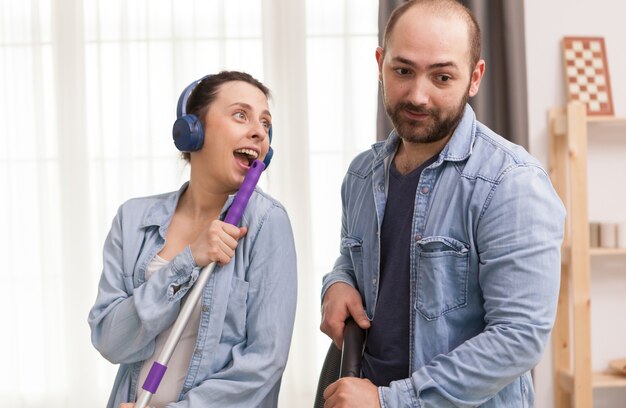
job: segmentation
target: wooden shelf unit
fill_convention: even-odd
[[[566,207],[568,217],[562,249],[561,283],[556,321],[552,337],[553,347],[555,398],[555,408],[591,408],[593,404],[593,389],[619,387],[626,387],[626,375],[609,372],[593,372],[591,363],[590,266],[590,257],[611,256],[626,256],[626,249],[590,248],[587,179],[587,152],[588,126],[626,126],[626,117],[587,117],[585,106],[579,102],[571,102],[564,108],[554,108],[549,111],[550,161],[550,175],[554,186]]]

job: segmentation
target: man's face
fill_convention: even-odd
[[[476,94],[484,71],[484,60],[470,70],[470,51],[467,25],[461,18],[454,16],[443,17],[434,15],[418,7],[407,10],[398,20],[384,51],[379,48],[376,54],[379,67],[379,78],[382,82],[384,106],[400,137],[407,142],[416,143],[428,143],[438,141],[450,136],[462,117],[465,105],[469,97]]]

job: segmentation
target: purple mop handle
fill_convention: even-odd
[[[262,172],[265,168],[265,164],[261,161],[255,160],[248,171],[240,188],[236,195],[234,200],[224,220],[227,223],[234,225],[238,224],[259,179]]]
[[[149,373],[142,387],[144,391],[140,396],[136,404],[136,408],[145,408],[149,402],[151,397],[156,391],[164,375],[167,368],[167,364],[180,338],[183,330],[189,320],[194,306],[198,301],[205,285],[215,266],[214,262],[203,268],[194,286],[189,294],[185,305],[183,306],[158,359],[154,361]],[[261,161],[255,160],[248,171],[242,183],[224,220],[227,223],[234,225],[238,224],[259,179],[261,174],[265,168],[265,164]]]

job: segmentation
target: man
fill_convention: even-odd
[[[354,158],[342,185],[343,211],[340,254],[331,273],[324,277],[321,329],[340,346],[345,319],[352,316],[362,328],[368,329],[361,379],[340,379],[325,390],[326,407],[533,407],[534,394],[530,370],[539,360],[554,322],[559,283],[560,253],[565,213],[544,169],[522,148],[507,141],[477,121],[466,100],[477,93],[486,65],[480,58],[480,30],[472,14],[455,0],[414,0],[396,8],[387,25],[382,48],[375,50],[386,110],[396,128],[387,139]]]

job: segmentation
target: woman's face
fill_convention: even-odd
[[[219,88],[217,96],[210,106],[205,117],[205,138],[203,146],[198,152],[192,153],[191,158],[192,172],[197,174],[207,182],[212,183],[217,191],[232,192],[238,190],[252,162],[256,159],[263,160],[269,149],[269,131],[271,124],[271,115],[269,111],[267,98],[263,92],[254,85],[241,81],[232,81],[222,84]]]

